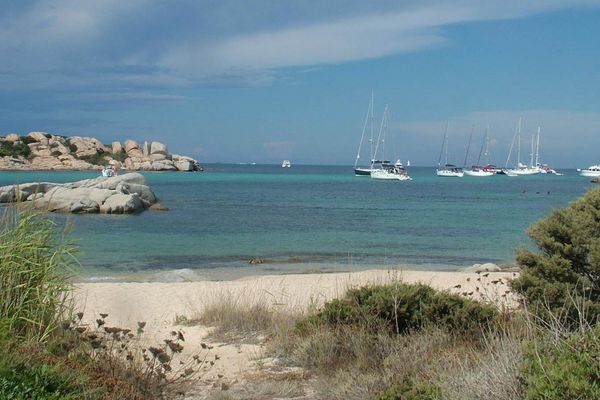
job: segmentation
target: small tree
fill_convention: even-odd
[[[555,210],[548,216],[530,227],[528,234],[538,247],[539,252],[534,252],[523,248],[518,251],[517,261],[523,268],[521,275],[512,282],[512,288],[523,296],[526,303],[534,313],[544,318],[550,315],[578,323],[582,317],[589,322],[597,322],[600,312],[600,190],[593,190],[566,208]]]

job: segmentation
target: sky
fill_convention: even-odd
[[[194,156],[201,162],[278,163],[287,158],[295,164],[354,165],[371,93],[374,97],[376,126],[380,123],[385,104],[390,110],[385,156],[423,166],[437,165],[446,123],[449,161],[462,165],[470,131],[474,131],[471,148],[477,153],[485,131],[489,129],[491,162],[504,166],[518,121],[522,120],[522,154],[528,158],[532,134],[541,126],[540,159],[556,167],[586,167],[600,162],[600,0],[423,0],[419,1],[263,0],[100,0],[0,1],[0,135],[35,131],[95,137],[105,142],[128,139],[164,141],[172,152]]]

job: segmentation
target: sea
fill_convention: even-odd
[[[144,173],[145,178],[168,212],[148,211],[135,215],[52,215],[60,229],[68,228],[69,238],[79,249],[77,256],[81,266],[77,268],[79,279],[95,281],[155,281],[224,280],[254,275],[367,270],[377,268],[424,270],[454,270],[478,263],[491,262],[506,265],[514,263],[516,249],[521,246],[534,247],[527,235],[528,227],[555,209],[567,206],[595,185],[574,170],[563,170],[564,176],[547,175],[446,178],[436,177],[434,167],[409,167],[412,182],[380,181],[354,175],[352,167],[297,165],[287,168],[276,165],[207,164],[203,173]],[[40,181],[67,182],[96,177],[98,172],[0,172],[0,185]]]

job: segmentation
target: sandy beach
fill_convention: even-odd
[[[197,325],[183,326],[177,322],[196,317],[209,305],[228,299],[244,305],[258,303],[300,312],[319,305],[330,299],[342,296],[347,289],[368,284],[376,284],[396,281],[425,283],[435,288],[461,294],[476,299],[494,301],[502,307],[514,305],[514,299],[508,291],[507,281],[515,277],[515,273],[509,272],[486,273],[383,270],[369,270],[360,272],[317,274],[276,275],[253,277],[227,281],[170,282],[132,283],[123,282],[99,283],[78,283],[75,296],[79,308],[84,311],[86,321],[92,324],[99,313],[108,313],[107,324],[112,326],[135,327],[138,321],[146,321],[146,340],[157,343],[168,336],[171,330],[182,330],[186,338],[183,356],[195,354],[201,350],[201,343],[210,343],[207,337],[210,327]],[[260,344],[212,343],[215,347],[214,352],[220,359],[199,384],[199,389],[204,385],[214,385],[216,381],[241,382],[257,370],[257,361],[262,359],[261,365],[269,361],[264,359]]]

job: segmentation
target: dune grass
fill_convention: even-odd
[[[72,308],[69,279],[76,261],[73,255],[75,249],[66,242],[52,220],[43,214],[29,210],[20,210],[16,208],[7,208],[0,219],[0,319],[7,321],[9,330],[19,338],[41,342],[45,341],[63,318],[68,315]]]

